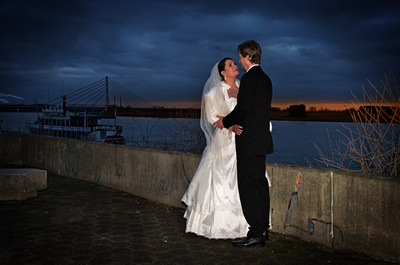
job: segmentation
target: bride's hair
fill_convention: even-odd
[[[223,59],[218,63],[218,72],[222,79],[223,78],[224,78],[222,74],[220,73],[225,70],[225,63],[227,60],[231,60],[234,61],[230,58],[227,57]]]

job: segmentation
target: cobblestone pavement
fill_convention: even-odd
[[[265,248],[233,248],[230,240],[211,240],[184,232],[185,228],[184,210],[148,201],[142,198],[98,185],[56,176],[48,175],[48,189],[39,192],[37,197],[21,201],[0,201],[0,264],[55,264],[59,265],[68,264],[209,264],[333,264],[393,264],[388,262],[378,261],[357,253],[332,250],[320,245],[303,241],[296,238],[271,232]]]

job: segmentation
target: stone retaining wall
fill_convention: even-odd
[[[266,167],[272,183],[271,189],[272,231],[297,236],[307,241],[318,242],[329,247],[359,251],[371,256],[391,261],[400,262],[400,178],[385,177],[355,172],[311,168],[267,163]],[[0,135],[0,167],[15,166],[31,167],[47,170],[48,173],[95,183],[113,188],[176,207],[184,207],[180,200],[197,168],[200,160],[200,155],[161,151],[131,147],[66,139],[24,135]]]

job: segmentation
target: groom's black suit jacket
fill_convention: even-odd
[[[237,99],[237,104],[233,111],[225,117],[223,119],[224,128],[228,128],[235,124],[241,125],[243,130],[240,136],[236,135],[236,148],[237,154],[254,155],[266,155],[273,152],[273,142],[271,133],[269,128],[270,122],[270,112],[272,96],[272,84],[270,78],[263,71],[260,66],[254,66],[246,72],[242,77],[240,83],[239,93]]]

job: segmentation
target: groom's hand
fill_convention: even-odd
[[[222,116],[217,115],[216,117],[220,119],[218,120],[217,121],[213,123],[213,126],[219,129],[223,129],[224,128],[223,123],[222,121],[224,117]]]
[[[242,126],[236,124],[232,126],[231,129],[236,135],[241,135],[242,131]]]

